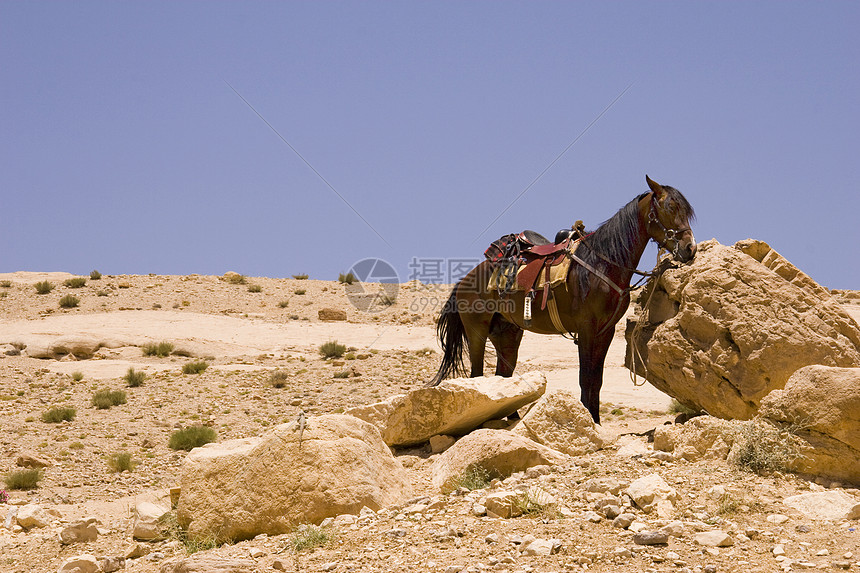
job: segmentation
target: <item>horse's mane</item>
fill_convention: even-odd
[[[638,202],[649,193],[644,193],[633,199],[610,218],[604,222],[592,233],[587,233],[587,238],[583,240],[585,247],[577,250],[576,254],[591,266],[603,271],[610,265],[601,255],[620,266],[634,268],[638,262],[634,257],[632,246],[641,230],[638,214]],[[682,218],[691,221],[695,218],[694,210],[688,201],[677,189],[667,186],[662,186],[668,193],[668,201],[675,206]],[[575,265],[575,271],[580,285],[580,296],[584,299],[588,293],[590,281],[593,276],[583,265]],[[624,287],[628,285],[618,285]]]

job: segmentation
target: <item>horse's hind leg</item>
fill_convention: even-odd
[[[471,366],[470,373],[470,377],[476,377],[483,376],[484,357],[485,351],[486,341],[489,335],[492,316],[484,313],[465,312],[461,312],[461,317],[465,329]]]
[[[495,314],[490,324],[489,337],[496,350],[497,358],[497,364],[495,374],[507,377],[512,376],[518,357],[518,351],[523,335],[523,330],[514,324],[505,320],[500,314]]]

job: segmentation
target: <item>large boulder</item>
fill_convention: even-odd
[[[456,489],[460,480],[470,472],[482,472],[489,478],[504,478],[516,472],[540,465],[559,465],[569,462],[569,456],[506,430],[481,429],[461,438],[434,461],[430,469],[433,486],[444,492]]]
[[[761,413],[764,418],[781,425],[791,427],[793,433],[808,445],[798,463],[799,471],[853,483],[860,484],[860,368],[837,368],[821,366],[810,366],[797,371],[790,378],[784,389],[771,392],[762,402]]]
[[[394,396],[382,402],[350,409],[346,413],[376,425],[380,430],[385,443],[391,446],[404,446],[424,443],[436,435],[464,435],[489,420],[506,417],[523,406],[536,400],[545,392],[546,378],[542,372],[530,372],[512,377],[493,376],[447,380],[434,387],[419,388],[408,393]]]
[[[512,431],[517,434],[569,455],[578,456],[601,449],[604,445],[604,441],[599,434],[590,414],[576,394],[566,389],[556,389],[540,398]]]
[[[770,391],[783,388],[789,378],[798,368],[814,364],[847,367],[860,366],[860,327],[826,290],[761,241],[747,240],[728,247],[711,240],[699,244],[696,258],[691,264],[666,270],[659,279],[650,283],[627,325],[627,366],[646,378],[653,385],[689,407],[726,419],[750,419],[756,415],[761,401]]]
[[[325,415],[306,419],[306,425],[296,423],[279,425],[263,436],[206,445],[191,451],[181,467],[181,494],[176,514],[181,526],[187,527],[189,536],[237,540],[251,538],[262,533],[276,535],[289,532],[298,524],[309,523],[319,524],[323,519],[347,513],[357,513],[365,506],[373,510],[399,503],[408,492],[406,472],[383,441],[376,427],[352,416],[340,415]]]

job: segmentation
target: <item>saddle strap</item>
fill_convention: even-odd
[[[568,332],[562,323],[560,317],[556,301],[555,296],[551,296],[551,297],[547,303],[548,308],[550,317],[553,324],[557,331],[563,334],[564,333]]]
[[[603,273],[587,263],[573,252],[570,252],[571,259],[581,265],[593,274],[605,282],[621,296],[624,294],[624,291],[613,281]]]

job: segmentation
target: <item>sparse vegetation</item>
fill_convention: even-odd
[[[253,293],[258,293],[262,292],[262,286],[258,284],[252,284],[248,286],[248,292]]]
[[[149,343],[142,346],[142,351],[144,356],[150,356],[167,357],[174,351],[174,345],[169,342],[161,342],[159,343]]]
[[[76,409],[72,407],[68,407],[54,406],[42,414],[41,418],[43,422],[50,423],[59,423],[65,421],[73,421],[76,415]]]
[[[80,302],[79,298],[71,294],[67,294],[60,298],[59,302],[59,306],[63,308],[74,308],[78,306]]]
[[[2,280],[4,281],[0,281],[0,288],[11,288],[12,284],[13,283],[9,280]]]
[[[299,552],[307,549],[311,549],[324,546],[330,543],[334,537],[330,528],[323,527],[310,524],[304,524],[297,527],[288,540],[289,545],[294,552]]]
[[[9,490],[29,490],[36,489],[42,477],[42,473],[40,469],[24,469],[22,470],[15,470],[8,472],[4,478],[4,483]]]
[[[319,351],[320,355],[325,359],[338,358],[342,357],[346,351],[346,346],[338,343],[339,342],[333,340],[325,343],[320,346]]]
[[[162,535],[166,538],[175,540],[179,542],[184,546],[187,553],[192,554],[197,552],[217,548],[220,544],[218,540],[215,536],[211,535],[199,537],[189,537],[186,530],[180,527],[174,510],[166,513],[158,519]],[[226,543],[231,540],[225,540]]]
[[[668,412],[671,414],[684,414],[690,417],[697,416],[700,412],[683,404],[676,399],[672,397],[669,408]]]
[[[50,293],[54,287],[49,281],[42,281],[34,284],[34,287],[37,293],[42,295]]]
[[[487,488],[492,480],[491,472],[479,465],[471,465],[461,474],[452,480],[448,485],[447,489],[451,491],[461,488],[469,489],[470,491]]]
[[[296,275],[292,275],[292,278],[296,280],[307,280],[309,276],[308,274],[294,274]]]
[[[230,284],[234,284],[238,285],[242,284],[246,284],[247,280],[245,276],[240,274],[227,274],[224,278],[226,282]]]
[[[89,275],[91,280],[96,281],[96,280],[100,280],[102,278],[102,274],[97,270],[93,270]]]
[[[557,508],[557,504],[550,502],[545,499],[546,495],[542,490],[536,489],[529,489],[520,493],[514,500],[514,504],[519,513],[526,516],[549,519],[557,519],[560,515]]]
[[[349,378],[350,374],[351,374],[349,370],[345,370],[345,371],[338,372],[334,374],[333,373],[333,378],[338,379],[344,379]]]
[[[183,374],[199,374],[203,372],[208,368],[209,364],[205,361],[193,361],[195,362],[190,362],[183,365],[182,370]]]
[[[125,375],[124,379],[129,387],[138,387],[142,386],[146,378],[145,372],[139,371],[135,371],[134,367],[130,367]]]
[[[82,277],[74,277],[64,281],[64,285],[69,288],[80,288],[86,285],[86,279]]]
[[[283,300],[278,303],[278,307],[281,308],[287,308],[289,304],[289,301],[287,300]]]
[[[343,284],[352,285],[356,280],[356,278],[352,272],[346,274],[342,273],[339,274],[338,281]]]
[[[174,450],[182,450],[189,451],[194,448],[213,442],[217,439],[217,434],[215,430],[205,425],[193,425],[176,431],[170,436],[169,440],[168,447]]]
[[[295,295],[305,295],[306,293],[306,289],[295,289],[294,292]]]
[[[124,471],[132,472],[138,464],[138,462],[132,458],[131,454],[127,452],[119,452],[110,455],[107,459],[107,464],[114,473],[120,473]]]
[[[276,370],[270,375],[269,380],[270,385],[276,388],[283,388],[287,386],[289,378],[289,373],[284,370]]]
[[[802,456],[799,439],[792,434],[800,428],[795,426],[786,429],[780,428],[760,420],[755,420],[746,423],[739,429],[735,437],[736,454],[734,461],[742,468],[755,472],[789,471]]]
[[[98,409],[108,409],[113,406],[127,403],[127,397],[125,391],[119,390],[111,390],[107,388],[96,391],[91,399],[91,402],[94,407]]]
[[[84,379],[84,375],[83,373],[79,371],[76,371],[71,374],[71,377],[74,381],[78,382]]]

